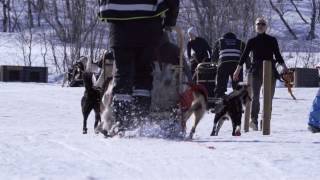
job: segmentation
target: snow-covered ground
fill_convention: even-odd
[[[160,179],[225,179],[229,180],[240,179],[264,180],[274,179],[285,180],[318,179],[320,175],[320,134],[312,134],[307,129],[308,113],[317,90],[316,88],[309,89],[305,88],[293,89],[298,101],[293,101],[285,89],[277,88],[273,106],[271,136],[262,136],[262,131],[245,133],[240,137],[231,137],[231,122],[226,122],[222,128],[219,137],[210,137],[214,114],[207,114],[199,125],[193,141],[181,141],[141,137],[129,139],[107,139],[93,133],[93,115],[90,116],[88,123],[89,135],[82,135],[82,118],[80,106],[80,101],[84,88],[62,88],[57,84],[13,83],[0,83],[0,180],[13,179],[77,179],[100,180],[111,179],[137,179],[141,180]],[[268,33],[278,38],[280,47],[284,51],[283,56],[289,67],[310,67],[319,62],[319,39],[308,41],[304,40],[310,26],[301,21],[289,4],[286,17],[289,23],[297,34],[299,40],[292,40],[291,36],[275,12],[267,8],[264,14],[269,20],[270,27]],[[18,33],[0,33],[0,65],[24,65],[21,46]],[[32,60],[33,66],[43,66],[43,58],[41,54],[41,44],[36,38],[32,48]],[[58,75],[54,68],[52,55],[49,48],[47,59],[50,82],[57,82]],[[309,22],[310,15],[310,2],[301,1],[296,3]],[[315,33],[319,36],[319,24],[317,24]]]
[[[284,88],[277,88],[275,96],[272,117],[272,132],[270,136],[262,136],[261,131],[245,133],[240,137],[231,137],[231,122],[226,122],[222,128],[219,137],[209,137],[212,126],[213,114],[206,114],[205,118],[200,123],[193,142],[148,138],[117,139],[119,138],[107,139],[93,133],[93,116],[91,115],[88,122],[90,133],[82,136],[82,118],[80,108],[80,100],[84,88],[62,88],[58,85],[26,83],[0,83],[0,179],[86,179],[90,180],[97,179],[189,179],[250,179],[254,180],[277,179],[299,180],[304,179],[318,179],[320,175],[320,134],[312,134],[307,129],[307,123],[308,113],[317,89],[293,89],[298,101],[292,100]]]

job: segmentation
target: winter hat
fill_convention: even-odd
[[[195,28],[194,27],[190,27],[187,32],[189,33],[187,34],[192,34],[196,36],[197,36],[197,33]]]

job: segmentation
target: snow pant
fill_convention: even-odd
[[[252,76],[252,80],[251,84],[252,90],[252,96],[251,115],[251,119],[253,123],[258,124],[258,116],[260,109],[260,95],[261,87],[263,83],[263,72],[262,70],[260,71],[254,72]],[[272,73],[271,89],[271,98],[273,99],[275,91],[276,81],[276,79],[274,73]]]
[[[320,89],[319,89],[317,94],[313,102],[312,108],[310,113],[309,114],[309,120],[308,125],[320,131]]]
[[[215,90],[215,97],[220,97],[224,96],[226,91],[227,91],[227,86],[229,78],[229,76],[232,80],[232,88],[235,90],[237,86],[237,83],[243,80],[243,75],[242,70],[239,76],[239,80],[238,81],[234,81],[233,78],[233,74],[237,67],[238,63],[236,62],[225,62],[223,63],[222,63],[218,66],[216,82],[217,82]]]
[[[151,97],[152,83],[153,79],[152,74],[153,69],[152,66],[152,60],[154,59],[154,55],[155,49],[151,47],[144,47],[124,48],[116,47],[113,48],[115,61],[114,70],[114,77],[112,93],[113,97],[111,104],[113,108],[114,115],[116,120],[122,127],[127,128],[131,126],[133,118],[137,117],[139,119],[148,115],[151,102]]]

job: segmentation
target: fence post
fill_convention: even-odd
[[[251,115],[251,107],[252,101],[248,101],[247,103],[246,101],[245,111],[244,128],[244,132],[249,132],[249,123]],[[251,99],[252,99],[252,74],[253,73],[249,72],[247,78],[248,92]]]
[[[271,118],[272,102],[272,93],[271,89],[272,75],[272,62],[269,60],[264,60],[263,65],[263,118],[262,131],[263,135],[270,135],[270,122]]]

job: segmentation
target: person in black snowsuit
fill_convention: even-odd
[[[266,35],[267,25],[267,21],[263,18],[257,18],[255,24],[257,35],[253,38],[248,40],[247,45],[244,51],[236,70],[235,71],[233,76],[234,80],[238,80],[241,69],[243,65],[248,57],[250,52],[252,52],[253,60],[252,58],[251,64],[252,82],[252,86],[251,84],[253,95],[252,99],[251,114],[251,120],[250,125],[253,130],[258,130],[258,116],[260,109],[260,104],[259,100],[260,96],[260,92],[263,81],[263,60],[271,60],[273,63],[272,84],[271,90],[272,92],[272,97],[273,99],[275,89],[277,74],[275,66],[276,61],[283,66],[284,72],[287,71],[287,67],[280,53],[278,43],[276,38],[267,34]]]
[[[191,63],[191,69],[193,76],[196,68],[199,63],[206,62],[210,62],[211,60],[211,48],[207,41],[201,37],[197,36],[197,34],[194,27],[192,27],[188,29],[189,41],[187,45],[187,55]]]
[[[235,34],[231,32],[229,32],[225,34],[224,33],[223,37],[216,41],[213,54],[212,60],[218,64],[217,79],[216,77],[217,82],[215,92],[215,97],[219,98],[225,95],[225,93],[227,90],[227,84],[230,76],[232,79],[232,76],[240,60],[240,57],[245,47],[245,43],[238,39],[237,38]],[[243,75],[241,71],[238,81],[236,81],[232,80],[232,88],[235,90],[238,82],[243,80]]]
[[[151,94],[153,77],[152,76],[152,64],[155,57],[155,49],[158,45],[163,32],[163,28],[169,28],[175,26],[179,10],[179,0],[165,0],[160,2],[156,1],[144,0],[137,1],[129,0],[104,0],[100,5],[100,17],[108,21],[110,26],[109,44],[113,51],[115,61],[114,65],[112,99],[111,106],[113,109],[113,113],[119,127],[122,132],[129,128],[134,124],[132,114],[140,121],[148,115],[151,102]]]

